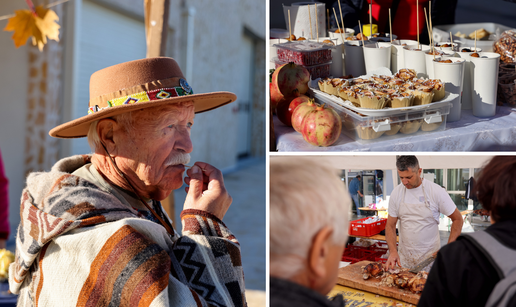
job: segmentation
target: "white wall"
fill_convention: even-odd
[[[7,178],[9,179],[9,188],[10,212],[9,217],[11,224],[11,234],[9,240],[13,241],[19,219],[19,206],[21,193],[25,183],[24,164],[26,107],[27,109],[28,73],[28,51],[26,45],[16,49],[11,38],[13,32],[0,31],[0,136],[0,150],[1,150]],[[0,15],[11,14],[14,10],[22,8],[26,5],[24,1],[15,0],[17,1],[2,1],[0,4]],[[7,23],[7,19],[0,22],[0,28],[4,28]]]

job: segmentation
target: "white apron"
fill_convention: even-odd
[[[399,212],[398,216],[399,224],[399,248],[398,253],[400,257],[401,266],[407,268],[411,268],[418,264],[440,249],[440,240],[438,224],[434,218],[426,195],[423,183],[421,182],[424,199],[424,203],[410,204],[405,202],[406,187],[404,187],[402,201],[399,207]],[[429,270],[430,266],[427,266],[425,271]]]

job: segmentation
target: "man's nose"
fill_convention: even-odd
[[[191,153],[193,150],[193,145],[190,136],[190,132],[189,130],[185,128],[186,129],[178,129],[177,133],[177,137],[174,144],[174,149],[182,151],[186,153]]]

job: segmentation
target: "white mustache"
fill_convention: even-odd
[[[191,156],[190,158],[190,154],[187,153],[177,152],[168,157],[164,164],[165,167],[169,166],[178,165],[180,164],[185,165],[189,163]]]

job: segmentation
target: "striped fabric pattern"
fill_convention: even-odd
[[[182,211],[183,236],[171,239],[162,226],[139,217],[137,212],[121,203],[118,199],[89,182],[70,173],[90,161],[90,156],[75,156],[59,161],[49,173],[34,173],[29,175],[20,206],[21,222],[18,230],[15,262],[10,266],[9,279],[11,292],[19,294],[18,306],[67,306],[71,304],[79,306],[246,306],[245,291],[239,244],[235,237],[222,221],[207,212],[195,210]]]

